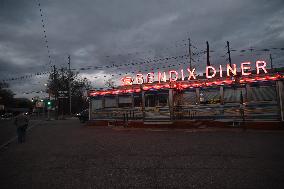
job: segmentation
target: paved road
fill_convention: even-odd
[[[19,188],[23,189],[38,188],[72,188],[76,189],[83,188],[190,188],[284,188],[284,132],[277,132],[249,131],[244,133],[240,131],[175,131],[159,129],[146,130],[140,129],[127,130],[123,129],[84,127],[76,120],[43,122],[38,126],[34,127],[28,135],[27,143],[19,145],[13,142],[7,149],[0,152],[0,168],[1,174],[0,185],[1,189]]]
[[[5,144],[13,138],[16,137],[16,126],[14,124],[14,120],[12,119],[8,119],[10,120],[0,120],[0,147]],[[41,122],[42,122],[42,120],[38,120],[32,119],[34,120],[30,120],[30,126],[36,125],[37,124]]]
[[[16,135],[16,126],[14,125],[12,120],[0,120],[0,145],[4,143],[12,137]]]

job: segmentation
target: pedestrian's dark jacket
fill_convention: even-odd
[[[14,120],[14,124],[15,124],[17,128],[22,127],[24,127],[28,125],[29,120],[27,116],[22,113],[22,114],[17,115]]]

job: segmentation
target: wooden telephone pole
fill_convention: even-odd
[[[57,76],[56,71],[56,67],[54,64],[53,69],[53,77],[54,89],[55,105],[55,118],[57,121],[58,117],[58,89]]]
[[[230,49],[230,45],[228,40],[227,42],[227,52],[229,57],[228,58],[230,66],[232,66],[231,61]]]
[[[71,88],[71,61],[70,61],[71,59],[69,54],[68,58],[68,62],[69,72],[68,76],[69,74],[68,81],[69,96],[69,113],[71,117],[72,114],[72,105],[71,101],[72,103]]]
[[[192,57],[191,44],[190,38],[188,38],[189,48],[188,49],[189,57],[190,71],[192,68]]]
[[[206,41],[207,49],[206,53],[207,51],[207,66],[208,66],[212,65],[210,63],[209,57],[210,59],[209,50],[209,45],[208,41]]]

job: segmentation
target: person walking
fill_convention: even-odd
[[[23,113],[17,113],[16,118],[15,116],[14,124],[15,124],[17,129],[18,143],[23,143],[25,142],[26,134],[26,130],[28,126],[29,120],[27,116]]]

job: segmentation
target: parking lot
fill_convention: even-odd
[[[1,172],[0,187],[5,188],[108,188],[239,188],[284,188],[284,183],[284,151],[284,131],[255,131],[249,130],[245,132],[238,130],[208,130],[204,129],[190,130],[150,129],[134,129],[99,127],[86,127],[76,119],[56,121],[42,121],[28,132],[27,142],[23,144],[12,143],[0,152],[0,168]]]

